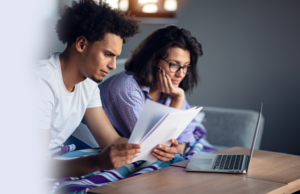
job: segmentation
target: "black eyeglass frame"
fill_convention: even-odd
[[[181,70],[179,69],[183,69],[184,70],[184,68],[187,67],[187,69],[186,73],[184,73],[184,71],[183,72],[184,74],[187,74],[191,71],[190,70],[191,65],[180,66],[180,65],[178,64],[167,61],[165,59],[161,58],[163,60],[169,64],[169,70],[173,73],[177,73],[177,72]],[[178,68],[178,70],[174,72],[172,71],[171,71],[170,67],[171,69],[171,64],[175,64],[179,66],[181,67]]]

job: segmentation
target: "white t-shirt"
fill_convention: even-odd
[[[100,92],[97,84],[93,81],[87,78],[87,79],[77,84],[73,92],[69,92],[66,88],[63,81],[60,61],[59,58],[59,53],[50,54],[48,59],[39,61],[35,72],[37,76],[38,98],[39,99],[37,103],[38,107],[38,117],[37,121],[38,123],[37,127],[40,129],[50,129],[50,140],[49,149],[52,149],[64,143],[70,136],[81,122],[87,108],[92,108],[102,106],[100,98]]]

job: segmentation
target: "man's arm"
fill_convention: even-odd
[[[97,108],[93,108],[87,109],[85,116],[84,116],[86,124],[87,124],[98,143],[103,149],[99,154],[80,158],[71,160],[62,160],[48,159],[48,164],[50,170],[48,173],[50,177],[54,177],[56,178],[60,177],[73,176],[80,176],[94,172],[100,170],[106,169],[111,169],[118,168],[131,162],[133,158],[137,156],[141,152],[140,145],[136,144],[127,144],[128,139],[120,137],[115,131],[102,108],[101,106]],[[45,145],[46,151],[49,144],[50,134],[50,130],[44,130],[45,135],[44,136],[47,143]]]
[[[84,120],[100,147],[103,148],[111,144],[114,146],[114,144],[127,143],[128,139],[127,138],[123,138],[118,135],[116,131],[113,127],[102,107],[99,107],[95,108],[91,108],[87,109],[84,118]],[[174,156],[177,152],[178,146],[178,140],[174,139],[170,141],[173,143],[171,147],[160,144],[158,147],[153,149],[152,154],[154,156],[158,159],[162,161],[168,161],[174,158]],[[133,157],[129,162],[129,160],[125,161],[128,162],[126,163],[123,162],[124,165],[128,163],[133,159]],[[184,145],[181,147],[183,147],[180,153],[182,152],[183,154]]]
[[[100,165],[98,168],[92,163],[97,160],[97,156],[87,156],[89,157],[85,157],[71,160],[59,160],[47,158],[46,163],[46,165],[45,165],[47,169],[46,174],[47,177],[57,178],[73,176],[79,176],[93,172],[101,169]],[[43,152],[47,154],[50,137],[50,131],[49,129],[47,130],[42,130],[43,135],[42,136],[45,142],[44,147],[45,152]],[[46,154],[43,156],[46,157]]]
[[[118,145],[120,143],[127,143],[128,139],[120,137],[117,133],[116,131],[111,124],[107,116],[102,107],[98,107],[96,108],[91,108],[87,109],[84,118],[85,122],[99,145],[99,146],[103,148],[111,144],[114,146],[114,144]],[[168,161],[172,159],[177,152],[178,141],[174,139],[170,141],[173,143],[171,147],[160,144],[159,143],[158,147],[153,149],[152,154],[154,156],[158,159],[162,161]],[[124,165],[128,163],[133,159],[133,157],[129,162],[129,160],[125,161],[128,162],[126,163],[123,162]]]
[[[84,116],[84,120],[86,124],[96,140],[98,144],[102,149],[111,144],[117,143],[118,144],[123,143],[127,143],[129,139],[121,137],[120,137],[112,125],[102,107],[97,107],[93,108],[88,108]]]

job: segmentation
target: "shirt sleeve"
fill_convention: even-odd
[[[192,144],[195,140],[193,132],[194,132],[196,124],[197,121],[194,118],[191,122],[186,128],[180,135],[177,139],[180,144],[184,144],[188,143]],[[183,111],[184,110],[187,109],[191,108],[190,107],[187,101],[186,100],[185,98],[182,106]]]
[[[100,95],[100,91],[97,85],[96,87],[94,87],[92,95],[87,107],[88,108],[93,108],[102,106],[102,103]]]
[[[145,98],[143,93],[140,89],[139,87],[134,84],[130,85],[126,84],[126,86],[118,91],[117,93],[116,100],[117,102],[118,112],[114,114],[118,114],[117,120],[113,121],[114,125],[125,137],[129,138],[131,133],[132,132],[140,114],[141,114],[145,102]]]
[[[41,77],[38,77],[37,80],[37,104],[36,102],[37,108],[37,115],[36,113],[37,119],[36,118],[37,124],[37,129],[50,129],[51,125],[51,115],[53,110],[54,104],[54,98],[55,96],[52,88],[50,82],[51,81]]]

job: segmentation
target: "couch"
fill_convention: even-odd
[[[236,146],[240,147],[251,148],[257,121],[259,113],[256,111],[225,108],[215,107],[210,107],[204,106],[202,111],[205,115],[202,122],[205,127],[207,131],[207,138],[210,143],[215,146],[218,150],[222,150],[231,147]],[[264,117],[262,116],[259,129],[256,140],[255,149],[260,149],[261,141],[263,132],[264,124]]]
[[[251,148],[253,138],[259,113],[257,111],[226,108],[204,106],[203,110],[197,116],[206,128],[207,132],[207,138],[210,143],[215,146],[218,150],[222,150],[231,147],[236,146],[240,147]],[[124,65],[127,59],[117,59],[117,69],[111,72],[104,80],[111,76],[125,70],[124,69]],[[80,139],[83,134],[91,134],[87,128],[84,124],[80,124],[78,128],[74,133],[73,136]],[[257,141],[256,139],[255,150],[260,148],[264,125],[264,118],[262,117],[259,131],[257,135]],[[90,138],[86,139],[81,139],[91,147],[98,147],[98,145],[94,139],[95,138]]]

